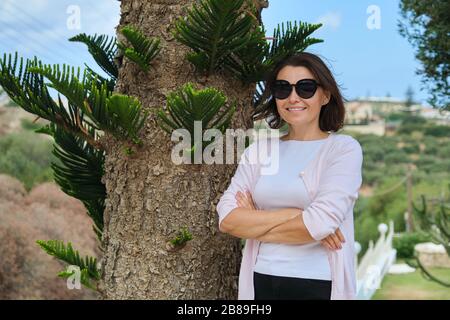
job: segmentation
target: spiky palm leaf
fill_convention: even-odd
[[[86,270],[84,275],[93,280],[96,281],[100,280],[101,273],[97,266],[97,259],[93,257],[85,256],[85,259],[81,258],[78,251],[74,250],[70,242],[66,246],[63,241],[55,240],[50,240],[46,241],[40,240],[35,241],[46,253],[55,257],[62,261],[71,265],[78,266],[81,271]],[[72,273],[62,272],[59,276],[68,276],[72,275]]]
[[[307,47],[313,44],[323,42],[323,40],[309,37],[312,33],[322,26],[319,24],[312,24],[300,22],[294,22],[293,26],[291,22],[287,22],[286,31],[283,23],[274,29],[272,45],[266,40],[264,27],[254,29],[251,34],[251,40],[244,47],[239,50],[235,50],[226,60],[225,67],[233,73],[245,83],[252,83],[262,81],[266,73],[280,60],[291,54],[304,51]]]
[[[138,133],[142,127],[147,116],[147,113],[142,114],[140,102],[135,98],[123,95],[116,94],[112,95],[107,83],[103,82],[99,87],[98,81],[89,81],[85,71],[80,79],[79,69],[76,73],[75,69],[64,65],[62,69],[57,65],[55,66],[47,65],[43,66],[30,68],[30,71],[46,77],[51,82],[51,86],[66,97],[70,103],[77,107],[85,117],[83,130],[87,131],[87,126],[90,126],[97,130],[107,131],[120,139],[131,139],[136,143],[138,140]]]
[[[50,240],[46,241],[40,240],[36,240],[37,244],[45,251],[50,255],[54,256],[63,261],[71,265],[75,265],[80,267],[80,269],[87,269],[89,272],[89,276],[96,280],[100,280],[100,272],[97,267],[97,259],[93,257],[85,256],[85,259],[81,258],[78,251],[74,250],[70,242],[68,242],[66,247],[63,241],[55,240]]]
[[[46,85],[53,88],[63,95],[76,106],[83,111],[84,101],[89,94],[90,84],[86,79],[86,72],[83,72],[80,79],[80,67],[76,68],[63,64],[62,67],[59,65],[43,65],[27,68],[30,72],[41,75],[51,81]]]
[[[116,81],[116,79],[107,79],[103,77],[93,70],[86,64],[85,65],[86,77],[87,81],[92,83],[96,83],[97,87],[101,87],[102,84],[105,83],[107,84],[107,87],[110,92],[113,92],[115,87]]]
[[[243,14],[240,10],[244,0],[230,0],[226,1],[218,0],[202,0],[198,5],[194,4],[188,13],[186,18],[181,18],[176,22],[175,27],[172,33],[177,40],[191,48],[194,52],[188,54],[187,59],[196,66],[199,71],[209,74],[221,67],[226,60],[227,56],[245,46],[250,40],[251,36],[250,31],[254,23],[254,18],[248,14]]]
[[[107,87],[107,83],[103,83],[101,87],[92,84],[89,97],[84,102],[86,112],[90,119],[103,131],[107,131],[119,139],[129,139],[137,144],[141,143],[138,135],[143,126],[148,115],[148,111],[143,111],[140,103],[138,99],[130,96],[119,94],[111,94]]]
[[[79,269],[80,275],[80,283],[84,285],[86,287],[92,290],[97,290],[96,286],[93,284],[89,276],[89,273],[87,269],[81,269],[80,271]],[[58,274],[59,277],[66,279],[74,275],[75,271],[70,272],[68,266],[67,268],[59,273]]]
[[[264,75],[280,61],[286,57],[295,53],[302,52],[311,45],[322,42],[323,40],[310,37],[312,33],[322,26],[322,24],[312,24],[300,22],[294,22],[294,26],[291,22],[287,22],[286,30],[283,23],[275,28],[272,39],[272,44],[262,48],[263,49],[256,49],[264,53],[264,62],[257,64],[254,68],[254,75],[252,80],[256,80],[258,88],[255,93],[253,98],[252,105],[256,107],[265,101],[270,97],[262,95],[265,91],[265,86]]]
[[[51,124],[49,125],[51,133],[55,140],[53,153],[60,162],[51,164],[56,182],[66,194],[82,201],[94,223],[94,230],[100,241],[103,228],[103,222],[104,202],[106,195],[106,190],[104,185],[101,181],[104,171],[103,169],[105,156],[104,151],[97,150],[83,140]]]
[[[269,45],[265,37],[265,33],[263,25],[262,27],[257,26],[251,33],[249,42],[245,46],[238,50],[233,51],[233,53],[227,56],[225,59],[224,67],[239,78],[243,83],[254,83],[261,80],[264,76],[265,73],[271,65],[271,61],[267,60],[263,60],[268,56],[269,49]]]
[[[69,102],[67,109],[58,95],[58,99],[56,102],[50,95],[47,86],[44,82],[44,78],[42,74],[31,72],[29,69],[44,68],[44,65],[36,58],[29,60],[24,64],[23,58],[18,59],[18,55],[16,52],[13,59],[13,56],[4,54],[3,59],[0,59],[0,83],[11,99],[25,110],[49,121],[57,124],[61,127],[77,135],[82,136],[91,143],[95,143],[88,134],[84,125],[84,113],[77,105]]]
[[[310,37],[311,34],[322,26],[322,24],[311,24],[303,22],[299,22],[297,26],[297,21],[294,22],[294,26],[292,26],[292,22],[288,21],[286,25],[286,31],[283,23],[274,29],[273,40],[268,55],[265,59],[271,60],[276,63],[288,55],[298,52],[302,52],[310,45],[323,42],[324,40]]]
[[[161,50],[160,45],[160,38],[148,38],[138,30],[132,26],[125,26],[120,30],[121,32],[129,42],[132,46],[132,48],[128,47],[122,43],[118,43],[119,48],[123,51],[124,56],[139,65],[146,73],[149,69],[151,62],[154,58]]]
[[[169,133],[176,129],[184,128],[188,130],[193,137],[194,135],[194,121],[201,121],[203,130],[214,128],[219,129],[222,133],[228,127],[235,109],[235,105],[226,110],[219,112],[226,102],[226,97],[219,91],[213,88],[206,88],[202,90],[195,90],[192,83],[186,83],[182,88],[169,94],[167,98],[167,108],[169,115],[166,114],[162,108],[156,113],[160,119],[160,126]]]
[[[445,203],[444,199],[440,199],[439,204],[439,211],[435,214],[430,214],[427,210],[427,203],[424,195],[421,195],[422,204],[422,208],[418,209],[413,202],[414,215],[416,226],[420,231],[425,233],[430,236],[433,242],[443,245],[448,256],[450,256],[450,216],[449,212],[450,208],[449,204]],[[450,287],[450,283],[448,280],[444,280],[434,275],[421,263],[419,255],[415,251],[414,258],[406,261],[406,263],[412,267],[421,269],[421,274],[427,279],[446,287]],[[450,190],[450,183],[449,185],[448,184]]]
[[[102,124],[106,130],[107,130],[117,137],[120,138],[124,137],[131,140],[137,144],[141,144],[141,141],[138,135],[143,126],[148,115],[148,111],[143,111],[140,103],[137,98],[119,94],[115,94],[108,98],[107,99],[105,112],[108,114],[106,122]]]
[[[118,76],[118,70],[117,66],[114,61],[114,59],[117,53],[117,46],[115,37],[110,38],[105,35],[98,35],[90,36],[83,33],[75,36],[69,39],[69,41],[76,42],[80,42],[86,44],[90,53],[99,66],[111,77],[114,82],[115,82]]]

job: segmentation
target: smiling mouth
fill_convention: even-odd
[[[286,109],[290,112],[300,112],[305,110],[307,108],[305,107],[294,107],[290,108],[288,108]]]

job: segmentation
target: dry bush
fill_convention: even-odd
[[[8,175],[0,174],[0,199],[7,202],[12,202],[17,203],[21,202],[26,194],[26,191],[22,183],[18,180]]]
[[[0,299],[94,299],[98,297],[94,291],[84,288],[80,290],[69,290],[66,285],[66,280],[57,277],[57,273],[63,269],[65,264],[47,254],[36,244],[36,240],[47,240],[54,239],[72,242],[75,249],[79,251],[82,256],[89,255],[100,258],[98,247],[99,243],[92,229],[92,222],[81,202],[64,194],[57,185],[50,183],[45,183],[36,187],[26,194],[23,185],[16,179],[0,175]]]

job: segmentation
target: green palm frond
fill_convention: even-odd
[[[43,64],[36,58],[29,60],[27,58],[25,65],[23,58],[18,59],[17,51],[13,58],[11,54],[8,55],[4,54],[3,59],[0,59],[0,84],[11,99],[25,110],[47,120],[56,122],[55,115],[57,114],[64,113],[65,110],[52,99],[44,83],[42,76],[28,72],[29,67]]]
[[[101,130],[107,131],[119,139],[129,139],[136,144],[140,144],[141,142],[138,135],[143,126],[148,116],[148,111],[143,111],[142,107],[138,99],[130,96],[118,94],[111,94],[107,87],[106,83],[102,83],[101,87],[97,87],[95,83],[92,83],[89,97],[85,101],[85,109],[88,115]]]
[[[167,98],[167,104],[168,116],[161,108],[157,113],[160,120],[160,126],[170,134],[173,130],[183,128],[188,130],[193,137],[194,131],[194,121],[201,121],[202,126],[202,130],[205,130],[214,128],[219,129],[222,133],[228,127],[235,109],[235,105],[224,111],[220,112],[221,107],[225,105],[227,99],[221,92],[213,88],[206,88],[202,90],[195,90],[192,83],[186,83],[181,89],[169,94]]]
[[[97,87],[101,87],[102,84],[105,83],[107,84],[107,87],[110,92],[113,92],[115,87],[116,81],[115,79],[107,79],[103,77],[93,70],[86,64],[85,63],[86,78],[87,82],[94,83],[96,83]]]
[[[297,21],[294,22],[294,26],[292,26],[292,22],[288,21],[286,25],[286,31],[283,23],[274,29],[273,37],[273,41],[267,56],[266,59],[271,60],[274,64],[286,56],[297,52],[301,52],[311,45],[314,44],[323,42],[323,40],[310,37],[311,34],[322,26],[322,24],[311,24],[303,22],[299,22],[297,26]]]
[[[121,43],[118,44],[119,48],[123,51],[124,56],[137,64],[146,72],[149,70],[150,64],[153,59],[160,51],[160,38],[148,38],[138,30],[131,26],[125,26],[120,30],[121,32],[132,46],[132,48],[126,46],[125,44]]]
[[[104,127],[116,135],[130,139],[137,144],[142,143],[138,136],[139,132],[142,128],[148,115],[148,111],[143,112],[139,100],[133,97],[117,94],[113,94],[107,101],[107,110],[108,116],[107,127]]]
[[[245,83],[254,83],[263,79],[264,75],[271,66],[271,61],[267,59],[263,60],[268,56],[270,46],[265,37],[265,33],[263,25],[262,27],[257,26],[251,33],[249,42],[245,46],[238,50],[236,50],[231,54],[225,58],[224,68],[236,75],[239,79]]]
[[[51,124],[52,128],[52,135],[55,140],[54,148],[52,152],[59,161],[59,163],[54,162],[51,164],[54,174],[55,181],[66,194],[82,201],[94,223],[94,231],[101,241],[101,234],[103,230],[103,221],[104,203],[106,196],[106,191],[105,186],[101,181],[104,171],[104,160],[105,156],[104,151],[98,150],[93,147],[80,138],[73,135]]]
[[[93,58],[97,63],[112,79],[115,82],[118,76],[118,68],[114,61],[117,51],[117,46],[115,37],[110,38],[105,35],[98,35],[90,36],[83,33],[75,36],[68,40],[74,42],[79,42],[83,43],[87,45],[89,51]]]
[[[83,110],[85,98],[89,95],[90,83],[86,81],[86,72],[83,72],[80,79],[80,68],[71,67],[63,64],[63,66],[57,65],[43,65],[27,68],[31,72],[43,76],[51,81],[46,85],[53,88],[66,97],[69,101],[80,109]]]
[[[263,63],[256,63],[254,66],[254,77],[250,80],[256,80],[257,84],[257,89],[252,100],[252,105],[255,107],[261,104],[269,97],[263,96],[265,89],[264,75],[277,63],[288,56],[298,52],[302,52],[308,47],[313,44],[323,42],[323,40],[310,37],[311,34],[322,26],[322,24],[312,24],[301,22],[292,24],[292,22],[287,22],[286,30],[283,23],[275,28],[272,39],[272,45],[262,46],[261,51],[265,54]]]
[[[139,132],[144,125],[148,115],[148,111],[143,111],[141,104],[138,99],[125,95],[115,94],[107,98],[103,91],[94,91],[90,98],[91,106],[94,106],[92,116],[97,112],[97,116],[102,129],[109,132],[119,139],[128,139],[137,145],[142,143],[139,137]]]
[[[0,59],[0,84],[11,99],[26,111],[54,123],[63,128],[77,135],[82,136],[89,142],[96,144],[88,134],[84,123],[84,113],[77,105],[69,102],[67,109],[58,95],[58,101],[55,101],[50,95],[42,74],[30,71],[30,69],[45,69],[44,65],[36,58],[32,60],[26,60],[25,65],[23,58],[18,59],[17,53],[13,56],[4,54],[3,59]],[[78,90],[85,92],[75,85],[71,92]]]
[[[85,279],[91,279],[95,281],[100,280],[101,271],[97,268],[97,259],[93,257],[85,256],[85,259],[81,258],[79,252],[73,249],[72,245],[69,241],[66,246],[63,241],[55,240],[51,240],[45,241],[41,240],[37,240],[36,243],[48,254],[57,258],[62,261],[71,265],[78,266],[81,271],[85,269]],[[72,273],[63,272],[59,275],[64,277],[72,275]],[[90,281],[86,282],[90,284]]]
[[[44,76],[51,82],[47,85],[55,89],[67,98],[70,105],[75,106],[79,114],[83,121],[79,125],[83,132],[89,132],[89,127],[93,127],[96,130],[107,131],[111,133],[119,139],[130,139],[137,143],[138,139],[138,132],[142,127],[147,116],[141,112],[141,106],[138,100],[135,98],[123,95],[112,95],[107,82],[99,83],[96,78],[88,78],[86,70],[80,78],[80,71],[65,65],[61,68],[57,65],[43,65],[29,68],[31,72]]]
[[[100,271],[97,267],[97,259],[93,257],[86,256],[83,258],[81,258],[79,252],[73,249],[72,245],[69,241],[66,246],[63,241],[57,240],[37,240],[36,243],[45,251],[49,254],[61,260],[70,265],[75,265],[83,269],[87,269],[91,278],[96,280],[100,280]]]
[[[86,287],[92,290],[97,290],[96,286],[92,283],[91,279],[89,276],[89,271],[86,269],[81,269],[80,271],[79,269],[80,275],[80,283],[84,285]],[[67,268],[59,273],[58,274],[59,277],[66,279],[74,275],[75,271],[70,272],[69,267],[67,267]]]
[[[181,18],[175,23],[175,27],[172,33],[177,40],[194,50],[187,55],[187,59],[201,72],[211,74],[222,66],[227,56],[233,52],[242,48],[250,41],[251,36],[250,31],[254,23],[254,19],[251,15],[242,13],[240,10],[244,0],[230,0],[226,1],[218,0],[202,0],[198,5],[194,4],[188,12],[187,17]]]

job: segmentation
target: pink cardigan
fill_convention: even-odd
[[[308,164],[304,171],[298,173],[302,178],[312,201],[308,207],[304,209],[303,218],[305,225],[313,238],[318,241],[332,233],[339,227],[346,240],[341,250],[327,252],[331,269],[332,281],[332,288],[331,299],[355,299],[356,289],[353,214],[354,205],[358,197],[358,193],[362,183],[362,168],[363,156],[362,149],[358,141],[348,135],[331,132],[320,149],[315,159]],[[219,217],[219,225],[230,212],[237,207],[235,196],[238,191],[249,190],[252,194],[261,172],[261,163],[253,160],[258,149],[258,140],[246,148],[242,155],[237,169],[228,188],[221,197],[216,207]],[[239,277],[239,286],[238,299],[254,300],[253,271],[259,249],[260,241],[253,239],[247,239],[244,247]],[[267,142],[269,158],[270,156],[271,144]]]

